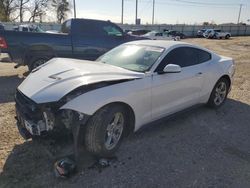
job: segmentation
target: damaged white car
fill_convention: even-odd
[[[218,107],[223,104],[230,90],[235,69],[233,59],[226,57],[220,56],[206,49],[186,43],[171,41],[157,41],[145,40],[127,43],[117,47],[108,52],[95,61],[90,61],[60,58],[55,58],[34,70],[30,74],[17,89],[16,99],[17,124],[21,134],[26,138],[46,135],[52,132],[72,131],[76,139],[83,137],[86,149],[95,155],[103,157],[112,155],[119,146],[123,137],[137,130],[143,125],[198,104],[207,104],[212,107]]]

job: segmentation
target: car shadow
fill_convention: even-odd
[[[14,97],[16,89],[24,79],[25,78],[19,78],[18,75],[15,75],[11,76],[0,76],[0,103],[5,103],[12,102],[14,101]]]
[[[194,140],[190,137],[189,133],[198,135],[204,133],[200,129],[204,127],[205,129],[214,133],[218,133],[220,138],[224,140],[221,146],[228,155],[241,156],[241,151],[235,143],[238,137],[232,137],[229,135],[221,135],[221,131],[227,128],[227,131],[235,132],[235,130],[240,129],[239,131],[250,132],[250,127],[244,124],[249,123],[250,105],[229,98],[222,107],[216,110],[213,110],[203,106],[195,108],[172,118],[162,119],[147,126],[125,140],[124,145],[122,144],[121,148],[117,153],[118,158],[130,157],[134,151],[138,154],[142,153],[145,156],[143,161],[152,160],[147,158],[152,155],[145,155],[145,147],[149,147],[153,140],[158,141],[162,139],[172,144],[173,149],[176,142],[191,142],[199,144],[203,144],[202,139]],[[63,141],[59,143],[60,147],[58,148],[55,143],[50,143],[44,144],[40,142],[27,141],[22,144],[14,146],[8,157],[3,167],[3,171],[0,175],[0,187],[13,187],[17,186],[22,187],[36,187],[37,185],[47,187],[56,186],[61,181],[55,178],[53,165],[58,156],[52,154],[54,150],[59,151],[61,147],[65,150],[67,144]],[[87,172],[89,167],[95,162],[94,158],[83,149],[81,156],[81,161],[78,167],[78,172]],[[158,147],[151,147],[150,149],[152,153],[157,153],[158,157],[153,160],[161,165],[162,161],[157,161],[160,156],[166,154],[158,150]],[[218,122],[218,120],[231,124],[226,127],[214,125],[214,122]],[[94,182],[97,177],[93,174],[88,176],[89,180]],[[246,159],[250,161],[250,155],[245,151],[243,159]],[[197,150],[195,148],[190,148],[190,155]],[[122,175],[127,176],[126,171],[122,172],[118,172]],[[69,180],[71,187],[74,183],[74,180]],[[82,173],[77,173],[76,177],[80,178]],[[200,121],[202,122],[194,126],[195,121]],[[137,160],[137,156],[133,156],[132,160]],[[178,147],[173,151],[178,153]],[[211,135],[207,139],[214,139]],[[250,146],[248,141],[248,145],[246,142],[246,148]],[[45,146],[50,148],[49,153]],[[179,164],[179,162],[174,162],[173,164]],[[129,166],[126,168],[133,168],[133,166]],[[183,148],[179,148],[181,153]],[[207,125],[211,125],[211,127],[206,127]],[[20,80],[16,80],[17,84]],[[242,127],[238,125],[242,123]],[[196,147],[192,145],[189,147]],[[150,164],[143,164],[146,166]]]

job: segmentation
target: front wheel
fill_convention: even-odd
[[[95,113],[89,121],[86,128],[85,135],[85,146],[88,151],[94,155],[100,157],[111,157],[114,153],[119,147],[123,136],[124,130],[128,122],[128,117],[127,119],[126,111],[124,107],[120,105],[110,105],[102,108]]]
[[[230,38],[230,35],[226,35],[225,38],[228,39]]]
[[[220,107],[225,101],[227,97],[229,89],[229,83],[227,79],[223,78],[221,78],[216,84],[213,89],[209,99],[207,105],[211,107],[216,108]]]

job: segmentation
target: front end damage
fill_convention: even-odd
[[[122,80],[110,81],[96,83],[79,87],[73,90],[64,96],[58,101],[38,104],[28,97],[23,94],[18,88],[15,95],[16,107],[16,112],[17,126],[22,137],[26,139],[37,137],[54,136],[58,137],[63,136],[66,134],[73,134],[73,136],[80,134],[73,132],[79,129],[85,125],[90,117],[90,115],[84,114],[77,111],[72,110],[68,109],[61,109],[62,106],[73,99],[87,92],[100,88],[124,82],[131,80],[129,79]]]
[[[16,101],[16,112],[17,126],[21,135],[24,139],[28,139],[34,137],[42,137],[49,136],[54,134],[59,135],[63,135],[72,133],[73,125],[82,125],[86,123],[89,117],[90,116],[71,110],[64,109],[62,110],[59,108],[66,102],[62,100],[57,102],[38,104],[33,101],[24,95],[21,91],[17,90],[15,99]]]

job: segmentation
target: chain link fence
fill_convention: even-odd
[[[118,24],[122,29],[127,30],[140,29],[155,30],[159,31],[168,30],[175,30],[183,33],[187,36],[193,37],[196,36],[198,30],[203,29],[220,29],[224,31],[229,32],[234,36],[250,36],[250,25],[238,25],[234,24],[230,25],[220,25],[212,26],[192,25],[169,25],[165,24],[157,25],[130,25],[126,24],[124,25]],[[39,23],[41,24],[36,24],[39,25],[44,31],[51,30],[57,30],[59,31],[61,26],[60,24],[52,23]],[[22,23],[4,23],[6,29],[8,30],[12,30],[14,26],[20,25]],[[28,23],[24,23],[22,24],[26,24]]]

